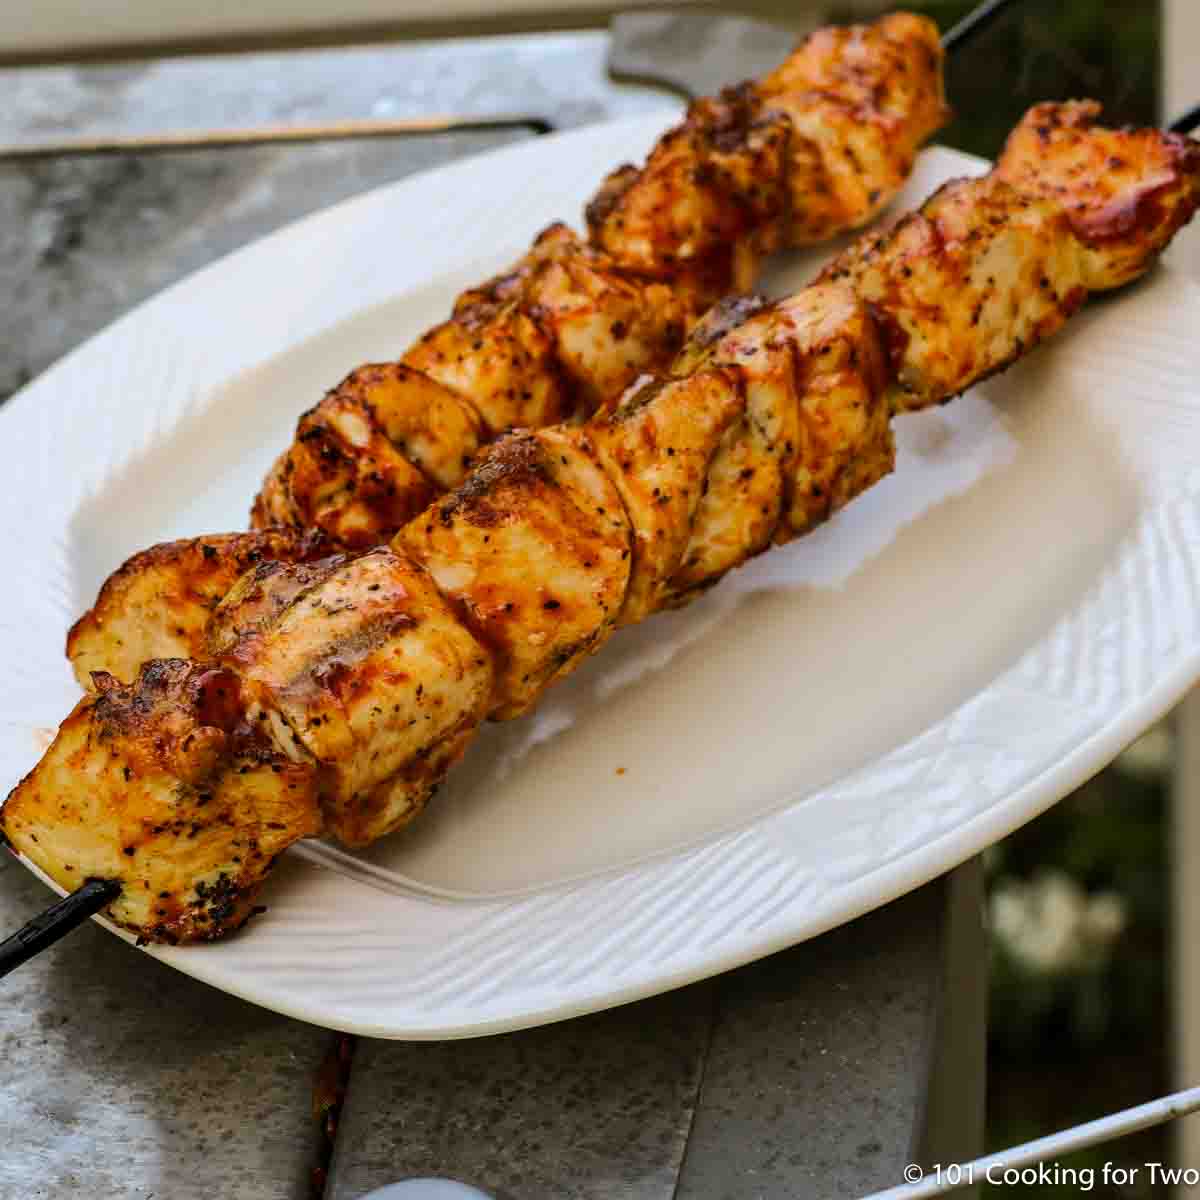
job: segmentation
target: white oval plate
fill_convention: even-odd
[[[1093,305],[1056,340],[1013,370],[939,411],[900,420],[898,470],[815,534],[736,573],[695,606],[622,633],[527,720],[487,729],[422,822],[358,857],[314,844],[290,853],[264,895],[270,911],[238,936],[210,947],[146,950],[188,973],[255,1002],[322,1025],[390,1038],[451,1038],[538,1024],[649,995],[741,964],[844,922],[947,870],[1048,807],[1106,763],[1200,676],[1200,293],[1164,267],[1132,292]],[[0,560],[11,564],[0,623],[8,679],[0,709],[0,763],[6,788],[28,769],[78,694],[62,654],[63,633],[109,571],[131,551],[163,538],[244,527],[249,497],[301,411],[359,361],[393,356],[446,310],[459,288],[506,264],[553,217],[576,214],[609,165],[642,155],[662,128],[657,116],[540,140],[409,179],[301,221],[189,278],[128,315],[28,386],[0,412],[9,475]],[[924,154],[900,204],[915,204],[946,177],[983,170],[980,161],[937,148]],[[775,294],[804,284],[818,258],[788,260],[768,283]]]

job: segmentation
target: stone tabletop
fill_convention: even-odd
[[[471,1043],[360,1043],[332,1166],[326,1200],[352,1200],[399,1177],[452,1176],[507,1200],[748,1200],[752,1197],[855,1198],[897,1184],[908,1162],[971,1157],[982,1131],[982,946],[977,863],[832,934],[705,983],[595,1016]],[[968,1043],[948,1072],[938,1058],[958,1037]],[[959,1115],[950,1121],[934,1111],[949,1106]]]
[[[0,1196],[7,1200],[62,1200],[89,1195],[132,1200],[308,1200],[318,1133],[312,1115],[313,1080],[332,1039],[328,1032],[277,1016],[201,985],[145,955],[91,924],[0,983]],[[0,927],[9,930],[44,908],[51,893],[14,859],[0,855]]]
[[[981,1049],[979,994],[947,982],[951,968],[978,979],[979,929],[963,954],[950,955],[952,914],[979,910],[944,881],[808,946],[706,984],[587,1019],[477,1042],[412,1045],[363,1041],[357,1045],[327,1196],[345,1200],[406,1173],[449,1172],[509,1197],[598,1197],[851,1196],[893,1183],[916,1146],[955,1136],[959,1153],[973,1150],[971,1121],[932,1119],[940,1107],[970,1111],[981,1075],[975,1062],[957,1106],[938,1101],[946,1032],[965,1028],[966,1059]],[[312,1089],[335,1036],[250,1006],[179,975],[90,925],[0,985],[0,1197],[54,1200],[94,1193],[118,1200],[311,1200],[318,1149]],[[515,130],[420,139],[50,161],[0,170],[0,399],[143,298],[216,257],[295,217],[430,165],[529,135]],[[611,82],[605,75],[606,35],[577,33],[280,56],[0,71],[0,137],[428,112],[540,111],[561,125],[679,105],[666,91]],[[14,928],[42,907],[50,895],[14,861],[0,859],[0,931]]]
[[[534,135],[521,129],[390,140],[49,161],[0,167],[0,353],[0,400],[131,306],[199,267],[291,220],[358,193],[447,161]],[[438,113],[537,112],[562,129],[603,118],[680,109],[680,100],[658,88],[610,82],[606,74],[607,35],[585,32],[340,51],[308,51],[143,63],[0,70],[0,142],[60,135],[203,128]]]

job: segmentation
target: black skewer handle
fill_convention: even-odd
[[[1189,134],[1200,126],[1200,105],[1198,105],[1182,115],[1170,124],[1169,131],[1174,133]]]
[[[109,904],[120,894],[121,885],[117,880],[90,879],[74,892],[29,921],[25,926],[0,943],[0,979],[37,954],[62,938]]]
[[[944,50],[948,52],[960,46],[985,28],[1015,0],[985,0],[942,36],[941,43]]]

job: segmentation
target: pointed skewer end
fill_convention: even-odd
[[[971,39],[984,31],[1012,4],[1015,0],[985,0],[944,34],[941,39],[943,50],[948,53],[959,48]]]

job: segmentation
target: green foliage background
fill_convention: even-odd
[[[1167,965],[1169,906],[1169,866],[1166,845],[1168,819],[1166,770],[1133,772],[1119,761],[1068,799],[1000,844],[988,857],[989,885],[1005,878],[1032,878],[1049,867],[1063,870],[1090,891],[1113,890],[1125,900],[1129,922],[1107,963],[1059,974],[1038,974],[1013,961],[999,944],[993,944],[989,1005],[988,1150],[995,1150],[1150,1099],[1169,1090]],[[1170,1127],[1150,1131],[1063,1160],[1064,1165],[1100,1167],[1105,1160],[1136,1167],[1152,1160],[1170,1163]],[[1129,1189],[1097,1188],[1089,1194],[1113,1199],[1166,1194],[1152,1189],[1144,1167]],[[1067,1186],[990,1189],[1040,1198],[1078,1196],[1078,1190]]]
[[[1158,3],[1135,1],[1114,3],[1109,0],[1021,0],[975,43],[969,44],[947,64],[947,91],[957,116],[940,138],[951,145],[989,157],[996,155],[1008,131],[1029,105],[1037,101],[1089,97],[1104,101],[1107,118],[1116,123],[1152,124],[1159,119],[1159,45],[1161,21]],[[932,16],[945,30],[975,6],[967,0],[926,1],[899,5]]]

